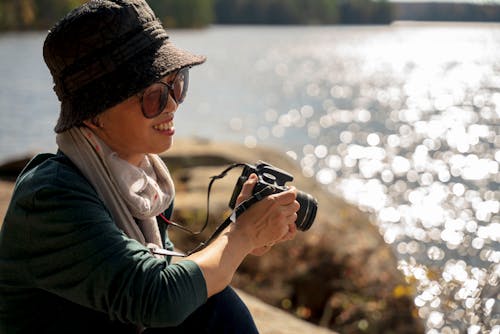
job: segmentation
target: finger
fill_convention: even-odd
[[[293,202],[289,205],[291,210],[295,213],[299,211],[300,210],[300,206],[299,202],[295,200],[294,202]]]
[[[276,203],[280,205],[284,205],[289,204],[295,201],[296,197],[296,190],[293,186],[291,188],[283,192],[278,193],[271,195],[276,201]]]
[[[282,205],[281,204],[280,208],[283,214],[287,217],[288,217],[296,213],[297,213],[300,208],[300,204],[296,201],[294,201],[288,204]]]
[[[290,240],[294,239],[296,235],[297,231],[297,227],[295,223],[296,218],[296,214],[293,222],[289,224],[289,229],[288,233],[284,236],[283,241]]]
[[[288,224],[288,230],[278,242],[277,240],[277,243],[281,243],[286,241],[293,240],[295,237],[298,231],[294,220],[293,222]]]
[[[258,179],[256,175],[257,174],[252,173],[248,178],[246,182],[243,184],[242,189],[237,199],[237,204],[238,204],[247,199],[251,197],[253,190]]]

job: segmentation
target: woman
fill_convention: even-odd
[[[44,42],[44,57],[54,81],[54,89],[61,103],[60,117],[55,128],[59,149],[57,154],[41,154],[34,158],[19,176],[2,228],[0,239],[0,333],[86,333],[92,330],[114,333],[158,332],[163,333],[256,333],[257,329],[246,307],[228,286],[238,266],[248,254],[263,255],[274,243],[294,238],[297,203],[295,189],[266,197],[252,206],[205,248],[174,264],[168,262],[169,258],[157,255],[159,249],[173,250],[163,223],[159,223],[158,216],[171,214],[175,192],[168,170],[156,154],[170,149],[174,133],[174,116],[187,91],[189,68],[204,62],[205,58],[176,48],[148,5],[142,0],[89,1],[71,12],[53,27]],[[250,196],[256,179],[253,175],[245,184],[239,197],[239,203]]]

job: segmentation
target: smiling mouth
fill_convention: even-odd
[[[173,129],[174,124],[173,121],[168,121],[170,122],[166,122],[156,125],[153,126],[154,129],[160,131],[165,131]]]

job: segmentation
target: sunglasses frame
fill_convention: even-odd
[[[162,113],[168,103],[168,98],[170,95],[177,105],[181,104],[184,100],[187,92],[189,81],[189,71],[190,67],[185,67],[178,70],[173,78],[170,83],[167,83],[162,81],[158,81],[153,84],[160,84],[166,87],[162,92],[160,99],[159,107],[156,113],[152,115],[147,115],[145,111],[144,104],[144,95],[147,91],[152,85],[145,89],[140,95],[141,110],[145,118],[151,119],[156,117]],[[174,87],[176,81],[181,73],[184,75],[184,79],[183,90],[180,98],[176,99]]]

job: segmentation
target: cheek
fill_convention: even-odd
[[[122,139],[122,142],[126,143],[131,147],[138,147],[142,146],[146,144],[150,141],[149,137],[151,134],[151,126],[147,122],[141,121],[143,122],[129,122],[123,127],[117,131],[120,137],[118,140]]]
[[[122,118],[113,122],[108,132],[110,139],[114,142],[116,146],[122,147],[124,149],[137,150],[137,148],[148,142],[148,136],[151,130],[151,126],[143,116],[141,120],[136,117],[130,117],[129,114],[127,118]]]

